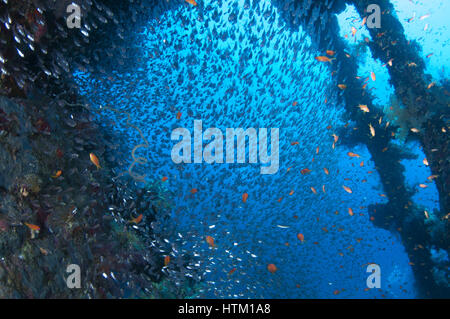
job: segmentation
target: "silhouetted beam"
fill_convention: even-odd
[[[282,16],[293,30],[297,30],[299,25],[312,25],[309,17],[315,6],[319,6],[321,15],[326,21],[325,27],[320,27],[321,19],[311,22],[315,27],[306,28],[321,53],[330,49],[336,51],[336,62],[331,65],[332,70],[337,72],[335,75],[337,82],[346,84],[347,88],[342,94],[348,116],[357,123],[358,133],[356,139],[367,146],[379,174],[384,191],[389,201],[386,205],[379,204],[369,207],[369,211],[376,226],[399,231],[406,250],[413,265],[412,269],[417,283],[419,294],[423,297],[449,297],[449,291],[437,285],[433,278],[432,273],[433,262],[429,250],[425,249],[417,249],[418,245],[426,246],[426,243],[430,241],[430,237],[426,230],[423,217],[419,218],[411,204],[411,194],[406,190],[403,172],[404,168],[399,162],[403,157],[399,149],[393,147],[389,144],[391,140],[392,126],[386,129],[385,125],[379,126],[378,119],[385,114],[377,110],[372,101],[372,97],[362,88],[363,82],[357,79],[357,60],[353,57],[348,58],[345,54],[347,48],[339,33],[339,27],[337,19],[334,15],[345,9],[344,1],[335,1],[331,7],[327,8],[323,2],[312,2],[307,14],[303,13],[302,16],[292,15],[298,8],[302,8],[305,1],[286,2],[277,0],[272,1],[278,7]],[[371,112],[366,114],[362,112],[356,107],[360,104],[368,105]],[[369,124],[375,129],[375,136],[370,135]],[[412,52],[407,52],[408,56],[413,57]],[[391,28],[397,28],[398,22]],[[365,9],[368,4],[362,5]]]
[[[388,69],[396,94],[401,100],[404,106],[419,119],[425,118],[425,122],[420,129],[419,138],[433,175],[439,175],[435,180],[439,193],[441,217],[450,212],[450,176],[449,133],[442,130],[447,125],[443,120],[444,115],[448,120],[450,114],[448,108],[450,100],[445,94],[440,99],[437,95],[438,89],[434,87],[431,91],[428,87],[431,81],[431,77],[424,74],[425,64],[419,53],[418,46],[412,41],[408,41],[405,36],[403,27],[394,14],[394,6],[387,0],[347,0],[354,5],[361,17],[367,16],[366,9],[369,4],[378,4],[382,10],[381,21],[381,29],[368,29],[372,38],[369,44],[373,57],[385,63],[392,60],[392,66],[387,65]],[[448,235],[445,241],[447,250],[450,244]],[[447,221],[447,236],[450,232],[449,225]],[[433,116],[432,111],[438,114]]]

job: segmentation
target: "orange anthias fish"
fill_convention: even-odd
[[[269,272],[273,273],[272,274],[276,272],[277,271],[277,267],[273,264],[268,264],[267,268]]]
[[[209,245],[213,248],[217,247],[216,246],[214,242],[214,238],[208,235],[207,237],[206,235],[206,241],[208,244]]]
[[[355,36],[356,32],[357,34],[357,29],[354,27],[352,27],[352,36]]]
[[[362,104],[358,105],[358,106],[362,111],[367,113],[370,112],[369,107],[368,109],[367,105],[360,105]]]
[[[197,4],[195,0],[185,0],[186,2],[192,5],[196,6]]]
[[[295,142],[291,142],[291,145],[299,145],[299,142],[297,141],[293,141]]]
[[[231,269],[228,273],[228,275],[231,275],[238,269],[235,267]]]
[[[369,124],[369,127],[372,138],[373,137],[375,136],[375,130],[371,124]]]
[[[164,259],[164,266],[167,266],[170,262],[170,257],[168,254]]]
[[[163,177],[162,178],[162,182],[164,182],[168,180],[168,178],[169,177],[165,176]]]
[[[57,177],[61,176],[62,172],[62,170],[59,170],[55,173],[56,174],[51,177],[54,178],[59,178]]]
[[[292,104],[294,107],[298,105],[298,102],[296,101],[295,100]]]
[[[289,195],[293,195],[294,194],[294,190],[291,190],[289,194]]]
[[[191,194],[194,194],[198,192],[197,188],[193,188],[190,190]]]
[[[330,64],[332,60],[335,60],[335,58],[331,58],[331,60],[329,57],[325,56],[318,56],[314,58],[316,59],[316,60],[320,62],[330,62]]]
[[[138,217],[134,218],[133,218],[129,221],[132,223],[138,224],[142,221],[143,215],[144,214],[140,214]]]
[[[317,194],[317,192],[315,188],[314,187],[310,187],[313,193],[316,194]]]
[[[298,233],[297,236],[297,237],[303,244],[304,240],[304,235],[302,233]]]
[[[310,169],[306,168],[304,169],[303,169],[300,171],[302,175],[305,175],[310,173],[312,171]]]
[[[348,152],[347,155],[350,157],[355,157],[359,158],[361,156],[357,154],[352,152]]]
[[[97,158],[95,154],[91,153],[90,154],[90,159],[93,164],[98,168],[96,169],[100,169],[101,167],[99,163],[99,159]]]
[[[361,26],[364,26],[366,24],[367,18],[368,17],[364,17],[362,22]]]
[[[343,185],[344,190],[349,193],[351,194],[352,192],[352,190],[348,187]]]
[[[329,172],[327,168],[323,168],[324,171],[326,175],[329,175]]]
[[[332,56],[336,53],[334,52],[336,51],[328,50],[326,52],[327,55]]]
[[[176,114],[176,119],[179,120],[181,118],[182,114],[183,113],[179,112]]]
[[[374,72],[372,70],[371,75],[371,77],[372,81],[376,81],[376,76]]]
[[[344,90],[348,87],[344,84],[338,84],[338,87],[342,90]]]
[[[242,195],[242,199],[243,203],[246,203],[247,200],[249,195],[247,194],[249,193],[245,193]]]
[[[37,225],[26,223],[24,223],[28,228],[34,231],[39,231],[40,229],[41,228]]]
[[[349,215],[352,216],[354,215],[352,208],[348,208]]]
[[[337,143],[338,139],[339,141],[339,136],[335,135],[337,134],[332,134],[332,135],[334,139],[334,143]]]

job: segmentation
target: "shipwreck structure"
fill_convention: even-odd
[[[333,0],[323,1],[301,0],[272,0],[283,18],[292,30],[302,26],[311,36],[319,51],[336,50],[336,62],[332,65],[337,83],[346,82],[347,88],[340,96],[345,103],[347,116],[354,123],[359,133],[347,140],[366,145],[375,164],[388,199],[388,204],[369,207],[369,212],[375,225],[399,233],[410,259],[421,297],[450,297],[450,286],[437,283],[434,273],[435,265],[431,257],[430,247],[435,247],[449,251],[450,243],[450,227],[448,215],[450,211],[450,167],[448,125],[450,95],[446,88],[438,85],[428,89],[431,78],[425,72],[425,64],[414,41],[407,40],[402,26],[395,15],[393,6],[389,0]],[[1,79],[0,94],[12,98],[26,98],[37,90],[45,93],[53,103],[49,106],[58,107],[60,91],[64,90],[64,100],[70,103],[77,103],[77,91],[70,81],[70,72],[73,64],[88,69],[96,68],[95,63],[101,60],[101,54],[116,54],[120,64],[120,44],[124,33],[130,31],[130,25],[140,19],[156,19],[166,10],[182,5],[183,1],[168,1],[146,0],[130,1],[98,0],[80,0],[79,4],[85,16],[82,32],[65,29],[65,8],[71,1],[4,1],[0,6],[0,61]],[[391,143],[394,138],[395,126],[388,126],[378,120],[386,115],[374,105],[372,96],[363,88],[363,81],[357,79],[357,62],[355,57],[348,57],[345,53],[348,48],[340,36],[336,15],[344,10],[347,4],[354,6],[362,18],[369,14],[365,11],[370,4],[377,4],[381,9],[381,27],[369,29],[372,40],[367,43],[374,58],[386,63],[396,97],[404,106],[413,119],[411,123],[420,125],[415,132],[409,131],[409,138],[419,141],[425,153],[439,192],[440,208],[437,224],[426,224],[423,211],[412,202],[411,193],[405,185],[403,166],[398,162],[406,156],[402,150]],[[6,116],[7,111],[0,108],[0,130],[12,130],[12,120]],[[371,111],[368,115],[354,107],[360,104],[368,105]],[[47,122],[42,119],[39,123],[37,131],[47,131]],[[4,266],[0,279],[6,275],[14,262]],[[370,137],[370,125],[377,131],[376,136]],[[22,281],[10,272],[10,279]],[[4,187],[0,184],[0,191],[11,192]],[[5,225],[0,218],[0,229]],[[118,41],[113,44],[112,37]]]

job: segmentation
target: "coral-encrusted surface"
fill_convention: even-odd
[[[164,212],[164,208],[154,200],[156,194],[149,189],[138,189],[133,187],[133,183],[113,180],[108,153],[115,144],[107,140],[86,110],[54,105],[50,100],[40,97],[39,102],[28,100],[10,100],[1,96],[0,107],[2,130],[0,144],[0,297],[39,298],[78,297],[156,297],[162,293],[166,296],[182,296],[182,289],[174,290],[169,278],[164,279],[161,272],[163,257],[149,246],[150,238],[154,237],[148,225]],[[81,289],[69,289],[66,284],[67,273],[65,268],[70,264],[78,264],[81,269]],[[103,168],[99,169],[90,161],[90,153],[96,154]],[[129,221],[141,214],[145,215],[135,230]]]

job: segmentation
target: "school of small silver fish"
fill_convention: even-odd
[[[193,259],[185,267],[184,276],[194,277],[194,269],[199,271],[206,284],[201,288],[201,297],[281,298],[371,297],[414,297],[414,290],[407,257],[398,239],[388,232],[374,227],[366,210],[369,205],[386,201],[376,170],[365,146],[340,147],[339,128],[347,127],[343,119],[343,108],[336,98],[347,85],[335,82],[327,65],[333,62],[334,51],[317,52],[307,32],[300,26],[296,32],[288,27],[270,1],[206,1],[188,1],[147,24],[139,35],[130,39],[129,46],[136,52],[112,74],[77,73],[77,81],[92,105],[112,105],[132,115],[132,122],[139,126],[150,142],[150,147],[143,152],[149,162],[134,169],[151,173],[160,186],[173,196],[172,220],[155,224],[155,230],[167,234],[167,238],[154,244],[166,253],[164,270],[168,275],[179,276],[179,265],[175,266],[178,255],[192,255]],[[259,175],[259,165],[245,164],[174,164],[170,159],[171,149],[175,142],[170,140],[170,134],[174,128],[185,127],[192,131],[194,119],[203,120],[203,128],[216,127],[224,132],[226,128],[280,127],[280,169],[276,175]],[[388,284],[381,290],[371,291],[365,286],[367,265],[382,260]],[[140,136],[118,126],[117,130],[128,136],[131,146],[141,143]],[[361,112],[371,113],[367,105],[358,105]],[[393,253],[401,257],[396,261],[386,262]],[[312,19],[327,19],[313,12]],[[419,184],[434,187],[431,180]],[[376,73],[366,75],[377,82]],[[285,11],[289,11],[290,1],[285,1]],[[324,6],[331,6],[334,1],[324,1]],[[348,32],[354,36],[358,29],[353,28]],[[370,135],[375,136],[376,130],[371,126]],[[327,32],[319,28],[316,33]]]

